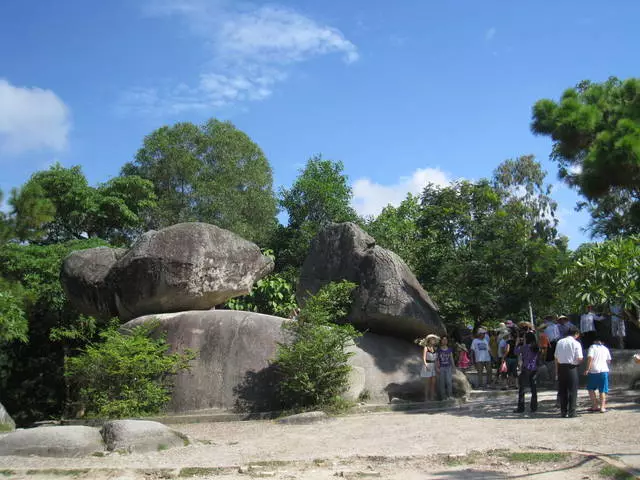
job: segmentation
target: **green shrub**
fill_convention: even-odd
[[[169,347],[164,338],[152,338],[151,333],[156,326],[152,324],[134,328],[129,334],[121,334],[113,327],[99,334],[103,342],[91,344],[78,356],[67,359],[65,363],[65,375],[71,378],[77,389],[79,402],[84,407],[86,416],[109,418],[136,417],[155,414],[161,411],[170,399],[171,379],[179,370],[189,368],[189,361],[194,358],[193,352],[167,354]]]
[[[297,306],[294,289],[293,285],[280,274],[272,274],[258,281],[255,285],[250,294],[244,296],[231,299],[226,303],[226,308],[233,310],[251,311],[271,315],[287,318]]]
[[[354,283],[343,281],[326,285],[314,296],[308,299],[301,311],[298,320],[285,323],[283,327],[291,342],[279,344],[277,356],[275,364],[280,375],[279,390],[280,399],[284,408],[301,409],[313,407],[329,407],[343,403],[341,395],[347,386],[350,369],[347,361],[353,354],[346,351],[346,347],[360,334],[350,325],[345,323],[352,301],[352,293],[356,286]]]

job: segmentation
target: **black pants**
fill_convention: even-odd
[[[560,401],[561,414],[563,415],[574,416],[576,412],[576,407],[578,384],[578,370],[576,365],[566,364],[558,364],[558,394]]]
[[[537,395],[537,371],[532,371],[523,369],[519,377],[518,411],[525,411],[525,391],[528,385],[531,391],[531,399],[530,408],[532,412],[537,411],[538,404]]]

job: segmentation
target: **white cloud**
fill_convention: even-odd
[[[63,151],[67,146],[68,136],[71,126],[69,109],[59,97],[52,91],[34,87],[18,87],[11,84],[6,80],[0,78],[0,152],[8,154],[18,154],[30,151],[43,150]]]
[[[322,55],[339,54],[347,64],[357,61],[359,56],[356,46],[337,29],[320,23],[291,9],[276,6],[244,7],[222,0],[153,0],[147,5],[146,12],[153,16],[166,16],[177,17],[184,21],[193,34],[200,38],[210,55],[208,64],[216,67],[203,69],[198,78],[191,81],[189,86],[183,84],[162,89],[152,88],[136,88],[124,94],[120,103],[120,110],[147,113],[167,113],[220,107],[240,102],[263,100],[272,94],[276,85],[287,78],[287,73],[293,64],[303,62]]]
[[[318,24],[309,18],[286,8],[265,6],[251,12],[233,15],[223,23],[218,36],[218,48],[222,56],[238,56],[247,60],[262,62],[267,61],[278,63],[285,63],[305,60],[314,56],[330,53],[341,53],[345,62],[352,63],[358,59],[358,53],[354,44],[344,38],[341,32],[334,28]]]
[[[576,164],[578,165],[573,165],[569,166],[568,170],[569,174],[574,175],[579,175],[582,173],[583,167],[582,169],[582,164]]]
[[[495,36],[497,32],[497,29],[494,27],[490,27],[485,33],[485,40],[487,41],[491,41]]]
[[[450,184],[452,180],[448,174],[438,168],[426,168],[415,170],[409,177],[401,177],[397,183],[389,185],[384,185],[373,182],[367,178],[361,178],[356,180],[353,184],[353,206],[360,215],[377,215],[388,205],[398,206],[406,197],[408,192],[417,195],[421,193],[426,185],[430,183],[440,186],[445,186]]]

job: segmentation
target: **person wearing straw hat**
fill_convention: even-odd
[[[425,390],[425,401],[436,400],[436,363],[437,359],[436,346],[439,341],[439,337],[434,334],[430,334],[424,339],[423,346],[423,366],[421,372],[421,377],[426,379]]]

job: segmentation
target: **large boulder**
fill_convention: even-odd
[[[86,456],[98,451],[104,451],[104,445],[102,437],[98,429],[86,426],[49,426],[15,431],[0,438],[0,456],[26,456],[33,455],[51,457],[77,457]]]
[[[278,342],[283,340],[281,325],[285,319],[251,312],[224,310],[208,310],[144,316],[126,323],[120,329],[125,332],[137,326],[153,322],[157,323],[154,333],[164,333],[173,351],[182,351],[187,348],[193,349],[197,355],[190,370],[178,373],[175,379],[172,396],[168,409],[171,413],[213,408],[230,409],[245,409],[248,405],[253,409],[263,411],[275,409],[275,371],[269,364],[275,357]]]
[[[633,357],[636,352],[635,350],[629,350],[611,349],[612,363],[611,361],[609,377],[610,386],[614,388],[636,388],[640,387],[640,365],[638,365]]]
[[[107,247],[99,247],[72,252],[64,261],[61,272],[61,282],[67,295],[78,310],[87,315],[109,318],[118,315],[114,296],[106,281],[111,270],[120,257],[126,253],[126,249],[115,249]]]
[[[145,316],[126,323],[121,330],[125,332],[140,325],[156,322],[155,334],[164,333],[174,352],[190,348],[198,353],[189,371],[182,371],[176,376],[171,400],[168,409],[169,413],[182,413],[196,410],[217,409],[264,412],[281,409],[274,394],[278,375],[271,363],[276,356],[277,344],[286,340],[281,327],[285,319],[250,312],[223,310],[209,310]],[[355,401],[365,391],[371,402],[384,403],[395,397],[411,400],[421,400],[424,396],[424,382],[419,376],[422,363],[422,350],[412,342],[365,332],[350,349],[355,353],[350,360],[353,370],[347,396]],[[471,389],[466,379],[459,379],[459,373],[454,380],[454,394],[461,396]]]
[[[2,404],[0,402],[0,432],[6,432],[15,430],[15,423]]]
[[[233,233],[210,224],[200,223],[182,223],[156,231],[150,231],[142,235],[127,252],[100,248],[74,252],[64,260],[61,277],[62,283],[71,301],[83,313],[105,317],[118,316],[125,321],[142,315],[190,310],[206,310],[223,303],[231,298],[249,293],[254,283],[273,269],[273,261],[261,253],[257,245],[245,240]]]
[[[160,451],[172,448],[185,446],[189,444],[189,441],[185,435],[166,426],[160,423],[152,421],[134,420],[116,420],[106,422],[100,430],[108,451],[123,451],[131,453],[135,452],[139,453],[143,452]]]
[[[348,280],[358,284],[355,296],[355,300],[349,319],[357,328],[386,335],[391,335],[410,340],[425,336],[430,333],[443,334],[445,330],[437,308],[403,260],[394,253],[375,244],[375,240],[353,223],[341,223],[327,225],[313,241],[310,251],[303,265],[297,290],[298,301],[302,304],[308,296],[316,293],[325,285],[333,281]]]

